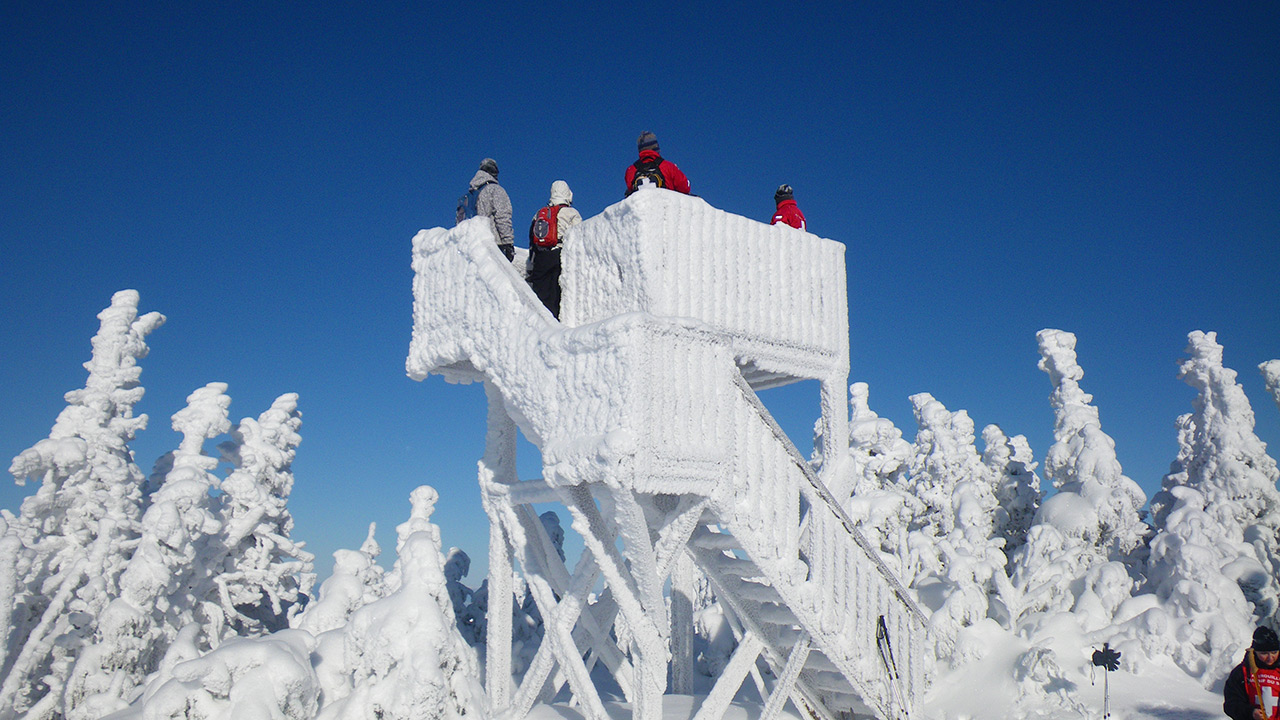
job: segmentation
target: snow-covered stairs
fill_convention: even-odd
[[[578,226],[565,249],[564,324],[555,322],[495,246],[488,226],[476,219],[452,229],[423,230],[415,240],[415,330],[406,368],[417,380],[436,372],[455,382],[485,381],[490,402],[489,441],[480,476],[491,521],[491,578],[514,561],[548,579],[533,582],[548,620],[606,622],[623,615],[632,637],[630,648],[594,650],[624,684],[637,718],[660,718],[668,647],[679,639],[661,594],[681,554],[694,558],[736,620],[740,644],[730,668],[739,684],[763,656],[775,675],[765,716],[774,715],[788,698],[823,718],[848,713],[902,718],[917,709],[924,685],[919,652],[926,640],[922,615],[756,397],[754,389],[806,377],[821,380],[827,457],[840,457],[838,441],[846,439],[847,314],[843,280],[843,250],[830,241],[732,216],[693,198],[657,191],[640,193]],[[549,655],[534,664],[541,674],[510,698],[500,673],[489,673],[491,701],[520,714],[538,697],[568,682],[587,717],[603,718],[603,707],[586,682],[582,632],[561,628],[550,646],[560,670],[549,676]],[[559,500],[568,508],[588,550],[572,574],[552,556],[531,511],[533,504]],[[514,476],[514,428],[542,450],[544,478],[523,483]],[[775,261],[764,275],[724,254],[728,239]],[[595,577],[603,577],[618,607],[594,616],[585,598]],[[737,685],[730,678],[709,695],[698,718],[720,717]],[[668,266],[720,262],[722,270],[701,276],[687,267],[669,277]],[[490,665],[505,658],[490,647]]]
[[[797,680],[798,691],[812,708],[896,717],[917,708],[924,688],[920,651],[927,641],[923,616],[906,591],[849,520],[744,381],[736,381],[739,392],[737,473],[713,496],[707,513],[713,517],[690,536],[689,552],[746,629],[759,633],[776,668],[788,658],[802,632],[813,646]],[[886,656],[881,656],[877,637],[882,622],[887,635]]]

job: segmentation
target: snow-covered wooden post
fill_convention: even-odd
[[[822,453],[823,461],[821,479],[833,496],[838,500],[846,499],[852,492],[852,481],[845,469],[848,459],[849,445],[848,369],[846,365],[841,372],[821,381],[820,399],[822,430]]]
[[[512,484],[516,482],[516,425],[506,413],[500,391],[490,382],[485,382],[488,405],[488,419],[485,454],[479,465],[480,482],[485,509],[490,521],[487,634],[486,691],[491,708],[496,711],[506,708],[511,702],[511,680],[513,565],[510,545],[506,539],[497,504],[500,500],[491,496],[489,486],[495,483]]]
[[[697,577],[697,571],[691,559],[686,554],[682,553],[676,561],[671,581],[671,650],[670,683],[672,692],[679,694],[693,694],[693,654],[694,618],[693,614]]]

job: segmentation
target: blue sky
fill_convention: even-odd
[[[812,231],[848,245],[852,380],[870,383],[872,408],[915,436],[908,395],[929,391],[949,407],[1028,438],[1039,459],[1053,442],[1048,378],[1038,370],[1035,331],[1049,326],[1076,332],[1084,379],[1127,474],[1153,493],[1176,451],[1174,418],[1190,410],[1194,392],[1175,378],[1189,330],[1215,330],[1254,405],[1260,437],[1279,447],[1280,416],[1254,368],[1280,352],[1280,3],[844,3],[634,4],[341,4],[19,3],[0,7],[0,235],[3,245],[0,339],[0,457],[9,458],[46,435],[69,390],[82,386],[96,314],[119,288],[139,289],[143,311],[160,310],[170,321],[152,336],[142,378],[151,425],[133,446],[143,471],[179,441],[168,422],[192,390],[210,381],[228,382],[233,419],[260,414],[280,392],[298,392],[304,419],[292,501],[297,537],[308,541],[326,574],[334,548],[358,546],[371,520],[388,548],[416,484],[439,488],[443,538],[483,563],[487,530],[474,477],[486,415],[481,387],[407,380],[403,367],[411,329],[410,240],[418,228],[451,224],[454,204],[483,156],[496,157],[515,208],[518,240],[555,179],[567,180],[585,217],[618,200],[639,131],[651,128],[704,200],[727,211],[767,220],[777,184],[791,183]],[[804,385],[764,396],[803,451],[816,413],[816,389]],[[15,510],[27,490],[0,482],[0,506]],[[536,455],[523,452],[525,476],[537,476]]]

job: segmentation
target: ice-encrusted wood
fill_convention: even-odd
[[[661,317],[695,318],[726,338],[737,358],[755,374],[817,379],[848,376],[848,320],[844,244],[780,225],[772,226],[713,208],[701,199],[668,191],[644,189],[575,227],[562,252],[562,321],[568,325],[579,325],[638,310]]]
[[[739,444],[730,481],[718,489],[712,500],[719,519],[761,571],[825,655],[847,678],[866,706],[885,718],[901,709],[917,710],[924,688],[920,652],[927,640],[922,613],[815,477],[748,387],[741,383],[733,412]],[[902,674],[902,701],[897,700],[875,648],[877,619],[884,615]],[[711,557],[705,553],[698,556],[705,570]],[[801,498],[808,510],[801,518]],[[807,681],[814,671],[808,669],[802,675]]]
[[[424,230],[415,237],[414,330],[406,370],[417,380],[437,371],[455,383],[489,379],[498,389],[508,412],[529,440],[541,448],[547,483],[596,481],[622,474],[640,484],[637,489],[677,493],[696,491],[700,486],[720,480],[734,430],[718,419],[728,398],[722,379],[733,367],[733,357],[723,340],[704,330],[633,313],[575,329],[557,324],[508,262],[500,258],[487,225],[468,221],[455,228]]]
[[[832,711],[870,712],[886,717],[917,709],[923,689],[919,652],[926,640],[920,613],[766,411],[751,388],[797,378],[821,379],[826,437],[848,437],[839,425],[848,360],[843,245],[788,229],[774,228],[710,208],[700,200],[663,192],[642,192],[575,228],[566,248],[564,324],[555,321],[497,249],[488,225],[476,222],[420,232],[414,241],[414,333],[406,369],[416,380],[437,372],[453,382],[487,381],[490,400],[543,451],[544,479],[486,495],[510,512],[519,496],[549,492],[563,499],[632,631],[637,660],[630,669],[617,652],[602,656],[622,672],[638,718],[659,718],[664,673],[654,665],[671,633],[661,591],[672,565],[671,547],[653,545],[653,537],[686,538],[704,511],[694,506],[684,530],[650,526],[647,509],[656,493],[687,500],[700,497],[743,559],[688,546],[710,577],[719,577],[721,598],[764,632],[775,671],[790,657],[801,658],[794,691]],[[576,694],[583,693],[581,633],[557,635],[555,654]],[[876,621],[884,616],[904,675],[899,689],[891,686],[874,650]],[[577,597],[538,584],[548,617],[559,612],[553,598]],[[513,464],[505,450],[484,461],[494,478]],[[516,523],[506,523],[507,541],[517,555],[528,550]],[[542,680],[519,690],[511,707],[527,708]],[[812,653],[791,654],[801,631],[812,637]],[[746,568],[766,584],[728,581]],[[586,697],[587,716],[599,717],[599,699]],[[526,572],[540,564],[526,553]]]

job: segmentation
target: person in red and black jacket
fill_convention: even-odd
[[[627,197],[643,184],[648,184],[686,194],[691,194],[690,182],[683,172],[673,163],[660,157],[658,142],[653,132],[643,131],[637,140],[639,159],[627,168],[625,175]]]
[[[1280,716],[1280,640],[1274,631],[1265,626],[1260,626],[1254,631],[1252,646],[1247,651],[1244,660],[1232,670],[1224,684],[1224,713],[1234,720],[1273,720]]]
[[[789,184],[781,184],[775,193],[776,210],[770,224],[784,223],[794,228],[802,230],[807,230],[806,220],[803,214],[799,209],[794,199],[793,190]]]

